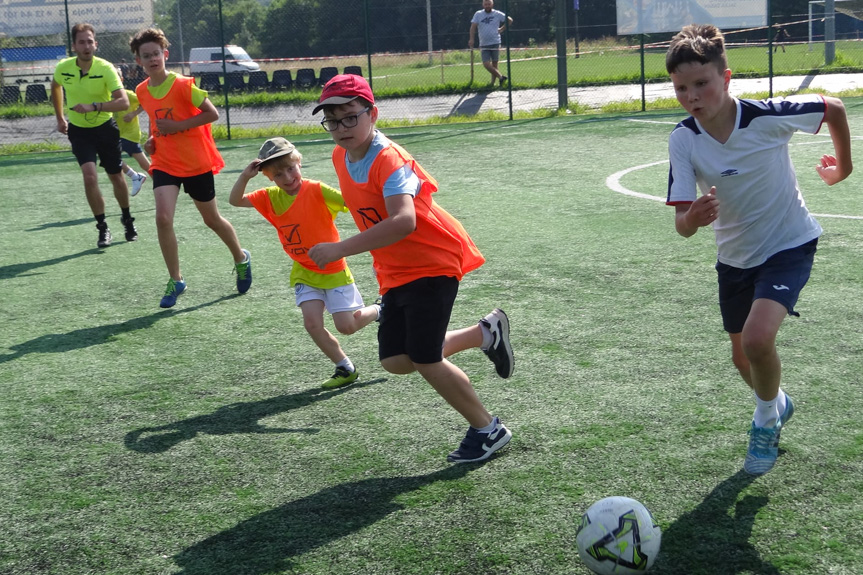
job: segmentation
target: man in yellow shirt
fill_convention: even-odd
[[[98,237],[97,246],[101,248],[111,245],[112,237],[105,218],[105,203],[99,188],[96,162],[98,157],[112,184],[115,197],[121,209],[126,241],[137,240],[137,232],[129,208],[129,191],[121,168],[122,164],[119,130],[111,112],[128,109],[128,98],[113,64],[94,55],[97,47],[93,25],[78,22],[71,29],[72,43],[76,56],[61,60],[56,67],[51,87],[58,132],[68,135],[73,151],[82,171],[87,199],[97,223]],[[64,108],[64,90],[69,108]]]

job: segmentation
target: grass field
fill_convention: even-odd
[[[216,179],[220,206],[253,256],[254,285],[248,294],[236,296],[230,256],[184,196],[176,210],[180,255],[189,289],[170,311],[157,307],[167,278],[156,239],[152,196],[146,189],[132,201],[141,239],[99,250],[76,163],[68,152],[0,158],[2,316],[0,340],[0,479],[6,491],[0,510],[0,573],[16,575],[532,574],[587,574],[574,545],[579,515],[595,500],[614,494],[636,498],[648,506],[663,529],[663,546],[653,572],[664,575],[856,575],[863,572],[863,430],[861,422],[863,226],[858,173],[831,189],[823,185],[812,167],[831,146],[826,136],[795,135],[791,151],[808,205],[825,227],[811,281],[779,335],[785,388],[795,401],[798,414],[782,435],[782,454],[773,472],[756,479],[741,472],[753,399],[734,370],[716,302],[715,249],[709,229],[685,240],[674,232],[672,207],[614,190],[665,198],[667,134],[682,117],[678,112],[625,118],[603,116],[392,130],[389,135],[406,146],[442,184],[437,200],[463,222],[489,262],[465,278],[453,315],[452,327],[471,325],[497,305],[510,315],[517,368],[511,380],[500,380],[483,354],[471,350],[453,358],[470,376],[482,400],[514,431],[511,446],[483,465],[450,466],[444,457],[462,438],[466,424],[417,376],[388,375],[377,365],[374,327],[340,340],[362,373],[359,383],[333,392],[318,388],[332,368],[305,333],[287,281],[290,264],[269,224],[253,212],[228,206],[227,191],[262,142],[226,143],[221,149],[229,167]],[[328,140],[298,139],[307,177],[335,183]],[[376,295],[367,254],[349,260],[367,301]],[[863,134],[863,101],[848,100],[852,134]],[[108,197],[108,221],[120,237],[117,205]],[[338,220],[344,236],[356,231],[346,215]]]

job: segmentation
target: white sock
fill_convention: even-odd
[[[344,367],[347,371],[351,372],[355,372],[355,367],[350,358],[346,357],[342,360],[340,362],[336,363],[336,367]]]
[[[137,174],[131,167],[127,167],[126,174],[128,176],[131,178],[136,176]]]
[[[494,430],[496,423],[496,418],[493,417],[492,420],[487,426],[480,428],[477,429],[478,432],[486,434],[490,433]]]
[[[489,328],[483,322],[479,322],[478,326],[479,325],[482,332],[483,339],[481,344],[480,349],[484,351],[487,351],[493,342],[493,337]]]
[[[756,408],[753,417],[754,423],[756,427],[774,427],[778,420],[780,413],[778,406],[778,396],[770,400],[764,400],[756,395]]]
[[[380,304],[372,304],[374,305],[370,306],[375,308],[377,313],[375,321],[379,321],[381,316],[381,310],[382,308]]]

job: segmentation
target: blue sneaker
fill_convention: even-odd
[[[250,289],[252,282],[252,272],[250,258],[250,252],[244,249],[242,250],[246,257],[243,262],[235,264],[237,276],[237,289],[240,294],[244,294]]]
[[[494,417],[495,428],[489,433],[481,433],[471,426],[459,447],[448,455],[447,460],[456,463],[475,462],[487,459],[496,451],[502,448],[510,441],[512,434],[500,421],[498,417]]]
[[[752,475],[763,475],[772,469],[778,457],[778,447],[781,427],[781,423],[777,423],[775,427],[770,428],[764,427],[756,427],[753,421],[749,433],[750,436],[748,450],[744,463],[744,471]]]
[[[160,307],[165,308],[173,307],[176,303],[177,297],[185,291],[186,287],[186,282],[183,280],[175,280],[169,277],[165,293],[160,302]]]

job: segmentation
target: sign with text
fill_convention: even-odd
[[[153,0],[89,0],[85,2],[79,2],[59,0],[0,0],[0,33],[10,37],[20,37],[55,34],[67,32],[66,8],[69,10],[68,21],[71,25],[80,22],[88,22],[95,28],[97,35],[102,32],[115,32],[136,31],[151,25],[153,21]]]
[[[616,0],[617,16],[617,31],[618,35],[647,33],[674,32],[689,24],[712,24],[721,29],[743,28],[767,25],[767,0]]]

